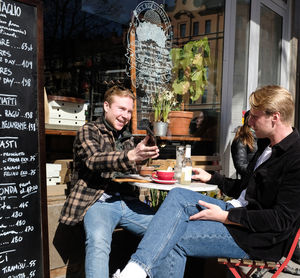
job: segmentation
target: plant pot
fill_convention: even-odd
[[[171,111],[168,116],[169,120],[169,125],[168,134],[169,136],[176,135],[189,135],[189,129],[190,123],[193,117],[193,112],[185,111]]]
[[[156,169],[152,166],[149,166],[143,165],[140,170],[139,173],[141,176],[151,176],[153,171]]]
[[[158,122],[154,122],[153,125],[154,134],[157,136],[165,136],[167,135],[168,127],[168,123],[164,122],[160,122],[162,121]]]

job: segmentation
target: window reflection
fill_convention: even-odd
[[[103,94],[109,82],[121,82],[130,87],[130,78],[128,74],[128,61],[126,57],[127,47],[127,35],[131,20],[133,11],[141,1],[127,0],[112,0],[108,1],[94,0],[44,0],[45,68],[45,84],[48,94],[70,96],[83,98],[90,103],[89,119],[92,120],[101,114]],[[219,139],[221,89],[223,50],[224,22],[224,1],[198,0],[181,1],[169,0],[160,0],[155,2],[164,6],[173,27],[173,48],[182,47],[190,41],[195,41],[207,37],[209,41],[211,56],[211,61],[207,72],[208,84],[202,96],[195,102],[187,101],[186,109],[194,112],[194,119],[202,110],[213,119],[216,132],[211,137],[211,147],[208,152],[217,152]],[[201,146],[193,150],[198,153],[204,152]],[[146,112],[149,107],[141,107]]]
[[[193,36],[195,36],[199,35],[199,22],[194,22],[193,25]]]
[[[178,35],[182,38],[184,38],[186,35],[186,24],[180,24],[180,35]]]
[[[263,5],[261,6],[260,25],[260,43],[259,64],[259,68],[258,83],[259,87],[270,84],[280,84],[280,74],[281,62],[282,42],[281,40],[282,36],[282,17],[267,7]]]
[[[207,34],[211,32],[211,20],[206,20],[205,23],[205,33]]]
[[[238,122],[240,122],[240,116],[242,110],[247,110],[247,88],[248,72],[249,36],[250,9],[250,0],[238,0],[236,8],[236,18],[235,41],[234,68],[233,83],[233,96],[234,100],[233,107],[233,114],[238,115]]]

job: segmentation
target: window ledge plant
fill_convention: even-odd
[[[210,60],[210,49],[208,39],[205,38],[197,41],[191,41],[187,43],[181,48],[172,48],[171,55],[173,66],[172,70],[173,78],[172,88],[175,94],[180,101],[181,111],[172,111],[169,115],[169,133],[172,135],[188,135],[190,122],[193,116],[193,112],[185,111],[185,104],[189,104],[189,99],[193,102],[197,101],[203,94],[208,82],[208,67]]]
[[[173,91],[172,91],[165,89],[152,95],[152,105],[154,112],[154,121],[157,122],[167,122],[168,120],[168,115],[171,110],[177,105],[177,102]]]
[[[154,133],[158,136],[166,136],[168,128],[168,116],[170,111],[176,106],[177,102],[173,91],[171,91],[166,89],[161,91],[157,92],[152,95],[152,104],[154,112],[154,124],[153,122]]]
[[[175,94],[182,96],[182,104],[181,109],[184,110],[184,103],[188,103],[188,99],[190,98],[192,102],[197,101],[203,94],[208,82],[207,78],[208,74],[207,72],[210,61],[210,48],[207,37],[196,41],[191,41],[187,43],[181,48],[172,48],[171,52],[171,56],[173,65],[172,71],[174,78],[172,86]]]

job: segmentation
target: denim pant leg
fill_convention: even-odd
[[[154,210],[149,207],[149,206],[142,202],[137,199],[132,200],[128,200],[124,199],[121,203],[122,209],[122,218],[120,219],[119,226],[139,236],[143,236],[148,226],[152,219],[154,214]]]
[[[152,270],[153,277],[166,278],[182,278],[184,275],[185,265],[187,256],[204,258],[211,257],[249,258],[248,254],[237,245],[226,228],[222,223],[213,221],[190,221],[184,234],[180,240],[170,252],[167,257],[163,260],[161,265],[156,269]]]
[[[186,263],[187,261],[187,256],[184,256],[181,252],[176,245],[169,253],[166,258],[162,260],[162,263],[158,266],[151,269],[152,277],[161,278],[180,277],[184,277]],[[201,271],[199,268],[199,273],[201,273]]]
[[[182,254],[181,249],[177,245],[188,229],[189,234],[188,226],[192,223],[204,223],[208,221],[189,221],[189,216],[198,212],[198,209],[196,205],[199,199],[219,205],[222,209],[226,209],[227,204],[225,202],[205,196],[199,193],[183,189],[177,188],[170,191],[166,199],[159,210],[154,217],[145,235],[140,244],[136,253],[132,256],[131,260],[141,265],[146,271],[150,277],[173,277],[167,275],[163,270],[159,275],[158,270],[162,270],[160,265],[164,260],[169,262],[173,260],[165,260],[169,254],[179,254],[173,257],[178,257],[179,263],[173,261],[173,265],[176,265],[177,270],[174,270],[174,277],[182,277],[182,269],[184,272],[185,261],[182,257],[186,256],[186,254]],[[192,243],[195,244],[195,249],[200,248],[198,244]],[[188,238],[191,236],[186,233],[186,237]],[[221,226],[225,226],[222,224],[217,222]]]
[[[86,278],[109,278],[109,256],[111,248],[112,233],[122,217],[121,203],[119,198],[113,197],[104,202],[98,201],[89,208],[84,218],[84,225],[86,236],[86,249],[85,268]]]

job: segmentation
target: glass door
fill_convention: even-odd
[[[229,176],[233,175],[235,171],[231,158],[230,147],[237,127],[241,124],[242,112],[249,108],[248,98],[251,93],[259,87],[269,84],[277,84],[289,89],[289,62],[290,58],[289,51],[289,36],[290,38],[289,24],[291,0],[226,0],[225,19],[224,54],[222,89],[221,125],[220,138],[220,152],[222,155],[222,165],[224,165],[224,173]]]
[[[261,4],[260,11],[260,26],[259,49],[258,78],[258,86],[260,87],[264,85],[273,84],[280,84],[281,71],[280,70],[281,66],[282,46],[282,16],[281,16],[263,4]]]
[[[288,62],[289,44],[287,39],[288,35],[287,19],[288,17],[288,2],[280,0],[276,1],[268,0],[253,0],[251,4],[250,36],[249,49],[248,88],[248,96],[257,88],[265,85],[274,84],[280,85],[288,89],[289,77],[287,62]]]

